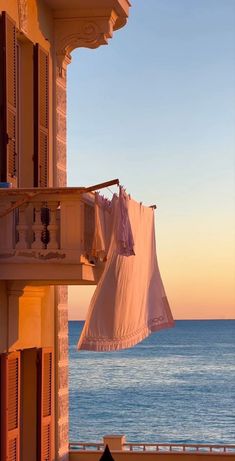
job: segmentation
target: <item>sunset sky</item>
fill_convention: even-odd
[[[80,49],[73,52],[72,64],[68,67],[68,186],[90,185],[118,177],[129,193],[136,199],[148,205],[157,203],[156,220],[157,252],[160,269],[173,314],[176,319],[207,318],[235,318],[235,4],[234,0],[133,0],[129,21],[126,27],[115,33],[108,46],[94,50]],[[71,287],[69,291],[70,319],[84,319],[93,290],[89,287]],[[112,195],[106,190],[107,197]]]

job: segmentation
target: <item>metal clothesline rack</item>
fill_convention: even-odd
[[[97,184],[87,187],[77,187],[47,188],[36,188],[35,192],[35,188],[23,188],[19,189],[15,188],[0,189],[0,196],[5,195],[14,197],[15,195],[24,194],[23,198],[18,200],[0,214],[0,218],[4,217],[14,210],[18,208],[24,204],[33,200],[34,198],[46,193],[47,195],[54,194],[60,194],[61,192],[64,194],[75,193],[82,194],[99,190],[115,185],[119,186],[120,184],[119,179],[117,178],[112,180]],[[157,209],[156,205],[151,205],[150,208]]]

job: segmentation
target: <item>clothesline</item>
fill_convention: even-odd
[[[156,208],[157,210],[157,205],[155,204],[151,205],[148,207],[151,208],[155,210]],[[112,196],[116,193],[114,192],[108,187],[105,188],[112,194]],[[119,186],[119,183],[118,186],[120,187],[122,186]],[[142,205],[142,202],[141,203]]]
[[[64,187],[60,188],[56,187],[38,188],[40,187],[30,188],[0,188],[0,195],[9,197],[13,197],[17,195],[23,196],[16,201],[11,203],[11,205],[0,214],[0,218],[4,217],[10,213],[15,209],[20,208],[23,204],[31,202],[35,198],[41,195],[61,194],[61,193],[65,194],[78,193],[79,195],[84,193],[93,192],[107,187],[108,186],[116,185],[119,186],[119,179],[115,179],[106,182],[97,184],[87,187],[77,187],[79,188],[71,187]]]
[[[6,209],[0,213],[0,218],[4,217],[15,209],[20,208],[24,204],[33,201],[33,199],[43,194],[49,194],[70,193],[76,191],[80,194],[97,191],[105,188],[111,192],[113,196],[114,194],[108,186],[112,186],[115,185],[119,188],[120,183],[118,178],[102,183],[97,184],[87,187],[72,188],[68,187],[58,188],[30,188],[20,189],[16,188],[0,189],[0,194],[14,197],[16,195],[22,195],[22,197],[14,202]],[[150,208],[156,209],[158,207],[155,205],[151,205]]]

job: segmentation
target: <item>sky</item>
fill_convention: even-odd
[[[115,33],[108,45],[95,50],[77,49],[72,54],[72,63],[68,68],[68,186],[86,186],[116,178],[124,185],[133,198],[147,205],[157,203],[156,218],[157,253],[160,270],[173,314],[176,319],[235,318],[235,0],[133,0],[127,25]],[[69,287],[69,319],[84,319],[94,287]],[[112,198],[110,192],[106,191],[108,197]]]

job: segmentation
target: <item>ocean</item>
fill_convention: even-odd
[[[235,320],[177,321],[175,328],[155,333],[134,347],[120,352],[104,353],[77,351],[76,344],[84,322],[69,322],[69,352],[70,366],[69,370],[70,408],[70,440],[82,442],[100,442],[104,434],[125,434],[127,442],[233,444],[235,436]]]

